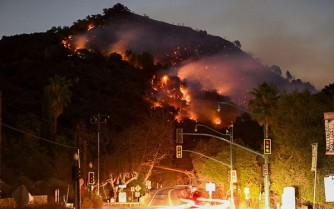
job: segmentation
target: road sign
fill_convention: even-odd
[[[140,197],[140,192],[135,192],[135,197]]]
[[[206,183],[206,191],[212,191],[210,192],[215,191],[215,187],[216,189],[215,185],[216,187],[215,183],[209,182],[210,183]]]
[[[149,189],[153,188],[152,187],[151,182],[149,179],[146,183],[146,187]]]
[[[118,187],[122,189],[126,188],[126,185],[124,184],[120,184]]]
[[[317,149],[318,145],[317,143],[313,143],[312,146],[312,162],[311,171],[316,171],[317,169]]]
[[[135,188],[135,192],[136,190],[137,192],[141,190],[141,188],[138,184]]]
[[[210,192],[209,193],[209,199],[212,199],[212,192],[215,191],[215,183],[209,182],[210,183],[206,183],[206,191]]]
[[[120,203],[124,203],[128,201],[126,201],[127,197],[126,196],[126,192],[119,192],[118,197],[119,197],[119,201]]]

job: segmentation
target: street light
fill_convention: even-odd
[[[233,124],[229,127],[231,127],[231,131],[230,133],[227,129],[226,132],[226,134],[221,133],[205,125],[201,124],[196,124],[195,126],[195,130],[193,131],[197,132],[198,130],[198,126],[201,126],[206,128],[220,135],[225,136],[229,136],[231,144],[230,142],[230,146],[230,180],[229,178],[230,183],[230,187],[231,205],[231,209],[233,209],[235,208],[234,195],[234,191],[232,178],[233,166],[233,151],[232,147],[233,139]]]
[[[93,116],[91,119],[91,123],[96,123],[97,125],[97,132],[98,146],[97,153],[98,157],[97,162],[97,195],[99,195],[100,179],[100,124],[103,123],[107,123],[107,121],[110,117],[107,115],[102,115],[98,113],[98,114]]]
[[[269,173],[268,169],[267,169],[267,172],[264,172],[264,181],[265,199],[265,209],[270,209],[270,205],[269,190]],[[221,110],[220,104],[228,105],[234,107],[239,110],[250,114],[253,115],[258,115],[260,114],[253,113],[243,109],[236,105],[230,103],[224,102],[218,102],[218,104],[217,111],[220,112]],[[263,109],[263,114],[260,116],[263,117],[263,124],[264,140],[264,142],[267,137],[267,134],[266,119],[265,111]],[[267,168],[268,168],[268,165],[269,162],[268,157],[268,153],[264,152],[263,156],[264,160],[264,166]]]

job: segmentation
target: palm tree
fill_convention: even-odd
[[[271,84],[264,82],[257,88],[253,89],[254,90],[249,93],[254,96],[253,97],[249,102],[248,106],[251,112],[256,113],[251,117],[255,120],[258,121],[261,125],[265,124],[265,137],[267,137],[268,129],[269,121],[270,123],[271,113],[272,109],[275,107],[277,100],[278,102],[279,97],[278,95],[279,91],[276,87]]]
[[[49,113],[52,119],[52,127],[53,135],[54,137],[57,131],[57,122],[58,118],[63,112],[65,107],[67,107],[70,102],[71,94],[70,90],[71,84],[71,82],[64,77],[56,75],[55,76],[49,79],[49,84],[50,85],[46,86],[45,92],[47,97],[49,107]]]

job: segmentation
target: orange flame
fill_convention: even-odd
[[[218,116],[214,116],[213,120],[212,118],[212,123],[218,125],[220,125],[222,121],[221,120]]]
[[[162,80],[161,83],[162,81],[162,85],[166,85],[169,79],[170,78],[166,75],[164,76],[163,76],[161,80]]]
[[[180,91],[183,95],[183,100],[185,100],[187,104],[189,104],[191,100],[191,96],[190,95],[188,92],[188,90],[184,87],[186,86],[180,86]]]
[[[78,51],[76,50],[81,49],[86,48],[86,46],[88,41],[86,35],[76,35],[74,39],[73,36],[70,35],[67,39],[63,40],[62,39],[62,44],[66,47],[74,51]]]
[[[88,26],[87,31],[91,30],[96,26],[92,23],[90,23]]]

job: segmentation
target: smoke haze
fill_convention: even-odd
[[[280,90],[286,92],[308,90],[312,93],[316,92],[313,85],[291,77],[283,78],[281,69],[277,66],[269,68],[243,51],[231,42],[216,36],[209,35],[204,31],[196,31],[188,27],[177,26],[157,21],[131,13],[128,17],[114,20],[107,24],[87,28],[87,32],[73,35],[64,40],[65,45],[74,50],[81,48],[90,48],[97,49],[107,55],[114,52],[122,55],[127,49],[139,55],[146,51],[153,55],[155,62],[162,64],[170,63],[171,68],[155,75],[152,81],[152,88],[150,97],[155,97],[154,106],[160,106],[169,105],[178,110],[177,120],[181,120],[185,117],[202,121],[210,121],[215,124],[223,123],[216,111],[217,101],[223,98],[230,100],[239,105],[246,106],[251,97],[250,92],[264,82],[273,84]]]

